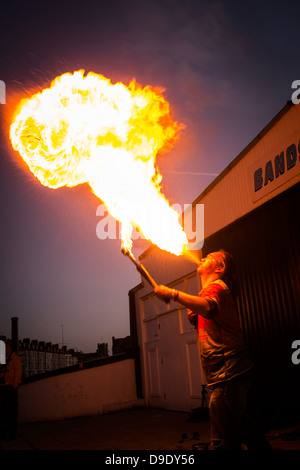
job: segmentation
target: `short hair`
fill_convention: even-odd
[[[224,264],[225,268],[222,275],[222,279],[227,285],[230,290],[233,297],[235,299],[237,295],[237,288],[236,271],[236,267],[234,259],[232,255],[223,249],[218,250],[222,255],[224,260]]]
[[[225,270],[224,269],[224,274],[233,275],[235,275],[236,268],[235,263],[233,256],[223,249],[220,249],[219,251],[222,255],[224,260]]]

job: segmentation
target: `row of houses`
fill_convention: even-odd
[[[96,351],[87,353],[73,349],[68,349],[66,345],[53,344],[49,342],[34,340],[30,340],[30,338],[18,339],[18,317],[12,317],[12,336],[13,348],[18,354],[21,360],[23,373],[23,378],[34,376],[59,369],[81,364],[87,362],[109,357],[108,348],[108,343],[98,343]],[[123,338],[118,338],[112,337],[112,355],[118,355],[131,350],[131,336]],[[6,336],[0,336],[0,340],[5,341]]]
[[[41,374],[49,371],[74,365],[78,363],[78,356],[74,350],[68,350],[66,346],[59,347],[59,345],[48,342],[33,340],[27,338],[19,342],[19,348],[18,353],[22,363],[23,375],[25,377],[29,377],[33,375]]]
[[[49,342],[35,340],[31,340],[28,338],[16,341],[14,337],[13,348],[17,353],[21,360],[23,375],[24,378],[29,377],[51,371],[57,369],[74,365],[78,363],[78,359],[79,353],[73,349],[69,349],[65,346],[60,347],[59,344],[53,344]],[[1,335],[0,340],[6,341],[7,337]]]

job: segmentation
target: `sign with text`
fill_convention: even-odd
[[[267,153],[248,168],[248,177],[252,201],[255,202],[281,186],[291,179],[299,175],[300,180],[300,130],[292,134],[283,141],[280,146]]]

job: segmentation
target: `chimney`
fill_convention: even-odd
[[[18,317],[12,317],[11,320],[11,333],[12,347],[13,351],[17,353],[18,355],[18,349],[19,344],[18,335]]]

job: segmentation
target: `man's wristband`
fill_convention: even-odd
[[[174,301],[178,301],[179,291],[178,290],[174,290],[173,295],[173,299]]]

